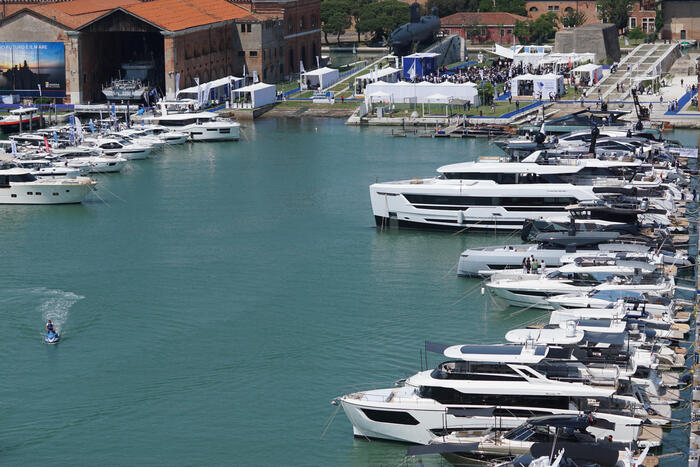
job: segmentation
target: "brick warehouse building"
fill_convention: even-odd
[[[598,14],[595,0],[529,0],[525,3],[529,18],[534,19],[548,12],[553,12],[560,16],[564,16],[571,11],[577,11],[582,12],[585,16],[585,20],[584,25],[599,23],[603,23]],[[631,11],[628,25],[630,28],[639,27],[646,33],[651,33],[655,31],[655,21],[656,13],[654,0],[635,0]]]
[[[284,44],[285,75],[290,75],[299,71],[299,62],[303,61],[305,69],[308,70],[316,67],[316,55],[320,58],[321,46],[320,0],[234,0],[236,4],[245,7],[257,15],[281,18],[284,26],[283,38]]]
[[[459,12],[442,18],[441,19],[441,29],[448,34],[454,34],[477,43],[489,42],[502,43],[513,43],[514,39],[513,32],[516,21],[524,21],[528,18],[513,14],[501,12]]]
[[[5,3],[0,34],[0,94],[16,93],[31,96],[38,95],[38,90],[7,91],[5,76],[15,76],[30,68],[40,75],[31,65],[15,63],[12,71],[2,59],[2,48],[63,46],[59,57],[65,61],[65,89],[44,88],[42,96],[64,97],[71,103],[103,100],[101,88],[119,75],[122,64],[135,62],[151,64],[153,72],[148,81],[162,92],[174,93],[176,87],[183,88],[195,85],[195,77],[203,82],[229,75],[241,75],[245,64],[250,76],[255,70],[261,79],[274,82],[298,69],[298,58],[303,51],[305,65],[315,64],[314,53],[320,53],[320,0],[299,0],[268,2],[256,0],[255,6],[265,3],[269,11],[257,13],[248,3],[220,0],[73,0],[53,3],[37,2],[18,4]],[[294,58],[296,63],[288,64],[286,57]]]

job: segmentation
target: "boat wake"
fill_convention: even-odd
[[[85,297],[69,292],[52,289],[40,288],[32,291],[39,296],[40,303],[37,309],[41,312],[44,322],[50,319],[59,331],[62,329],[68,318],[71,307],[78,301]]]

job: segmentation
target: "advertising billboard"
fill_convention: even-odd
[[[60,42],[0,42],[0,94],[17,94],[30,97],[36,97],[40,95],[48,97],[64,97],[66,89],[64,43]]]

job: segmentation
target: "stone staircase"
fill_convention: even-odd
[[[643,76],[653,76],[668,71],[675,60],[680,54],[680,48],[678,43],[669,44],[659,43],[641,44],[623,58],[618,66],[617,72],[608,74],[588,91],[591,98],[599,97],[603,100],[614,101],[622,101],[630,95],[630,88],[633,83],[633,78]],[[623,91],[618,91],[617,84],[623,85]]]

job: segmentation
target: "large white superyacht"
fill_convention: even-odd
[[[424,228],[447,230],[473,230],[510,231],[520,229],[526,220],[541,218],[566,218],[569,214],[567,206],[603,201],[606,194],[634,188],[621,174],[630,171],[634,172],[640,165],[635,162],[602,161],[595,159],[580,159],[573,163],[557,164],[553,163],[485,161],[452,164],[438,168],[438,177],[378,183],[370,185],[370,198],[377,227]],[[652,205],[658,201],[652,199],[647,202]]]

